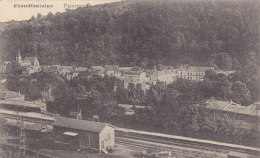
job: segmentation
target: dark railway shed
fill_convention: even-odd
[[[114,126],[104,123],[89,121],[72,119],[60,117],[52,124],[53,126],[53,135],[54,141],[59,143],[66,144],[67,144],[77,149],[86,148],[92,149],[96,150],[100,152],[107,152],[107,147],[113,147],[115,143],[115,141]]]

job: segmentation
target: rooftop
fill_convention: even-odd
[[[30,61],[32,63],[35,61],[33,60],[37,57],[25,57],[23,62]]]
[[[22,116],[30,118],[34,118],[46,120],[50,121],[54,121],[55,119],[55,118],[50,116],[44,115],[40,114],[42,113],[30,112],[22,112],[16,113],[16,111],[7,110],[3,109],[0,109],[0,116],[13,115],[14,117],[14,115],[18,116]]]
[[[132,70],[133,67],[119,67],[119,70],[125,71],[128,70],[128,71]]]
[[[83,120],[70,119],[68,118],[60,117],[56,119],[56,121],[51,125],[55,126],[68,128],[81,130],[86,131],[96,132],[100,132],[107,126],[111,126],[111,125],[104,123],[91,121]]]
[[[219,70],[215,70],[216,73],[222,73],[226,75],[227,75],[237,72],[235,71],[231,71]]]
[[[91,66],[92,69],[104,69],[104,67],[100,66]]]
[[[7,100],[5,99],[10,99],[18,97],[22,97],[25,95],[12,91],[2,90],[4,91],[0,91],[0,99]]]
[[[177,74],[177,70],[171,69],[173,70],[171,70],[157,71],[157,74],[160,75],[166,75],[173,74]]]
[[[117,65],[105,65],[105,69],[108,71],[118,71],[119,70],[119,66]]]
[[[233,102],[224,101],[216,100],[210,100],[206,101],[207,108],[218,110],[230,112],[242,114],[247,115],[255,116],[260,117],[260,106],[259,102],[257,103],[252,104],[248,106],[242,106]]]
[[[46,124],[38,123],[31,123],[33,122],[24,121],[24,127],[25,129],[39,131],[45,128],[47,128],[47,125]],[[13,119],[6,119],[5,125],[13,126],[18,127],[19,125],[18,121]]]
[[[125,71],[122,73],[126,74],[135,75],[139,75],[143,72],[141,71]]]
[[[91,69],[94,70],[102,72],[106,71],[105,70],[105,68],[101,66],[91,66]]]
[[[75,71],[86,71],[87,69],[87,67],[77,67]]]
[[[20,101],[6,100],[0,100],[0,104],[5,104],[9,105],[22,106],[27,107],[38,108],[42,108],[40,107],[45,106],[45,103],[36,102],[24,101]]]
[[[188,70],[193,71],[203,71],[210,70],[214,70],[214,67],[210,67],[200,66],[192,66],[188,67]]]

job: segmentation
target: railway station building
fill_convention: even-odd
[[[114,126],[104,123],[89,121],[72,119],[60,117],[52,124],[53,128],[53,134],[54,141],[59,143],[66,144],[67,144],[78,149],[84,148],[93,149],[97,151],[107,153],[107,147],[113,147],[115,143],[115,139]]]

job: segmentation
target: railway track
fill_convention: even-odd
[[[119,131],[120,133],[117,132],[117,137],[129,138],[130,139],[141,140],[145,141],[158,143],[175,146],[186,148],[195,149],[203,151],[212,152],[216,152],[220,153],[227,154],[231,151],[237,152],[250,155],[254,155],[259,156],[260,154],[260,149],[242,146],[230,144],[230,147],[228,144],[223,144],[226,146],[222,146],[221,142],[220,144],[207,143],[202,140],[202,142],[196,141],[191,141],[183,139],[172,138],[168,137],[154,135],[150,134],[146,134],[147,132],[144,134],[140,134],[139,130],[136,134],[135,132],[130,130],[132,132],[125,132]]]
[[[31,116],[32,117],[24,116],[24,121],[26,121],[34,123],[50,124],[55,121],[52,121],[54,120],[39,118],[35,117]],[[21,116],[16,114],[10,114],[0,113],[0,118],[3,119],[7,119],[20,120],[21,118]]]
[[[190,148],[206,151],[210,151],[223,153],[227,153],[226,150],[220,149],[214,149],[211,147],[205,145],[201,145],[199,146],[198,144],[189,142],[183,142],[173,141],[169,141],[157,139],[142,137],[130,136],[126,136],[126,138],[128,138],[140,140],[140,139],[146,141],[158,143],[170,145],[183,147],[186,148]]]
[[[122,145],[135,150],[139,151],[143,151],[148,150],[156,152],[163,151],[170,151],[179,158],[194,158],[198,157],[203,158],[222,157],[226,157],[226,154],[224,154],[216,152],[211,152],[189,148],[184,148],[176,146],[163,144],[157,143],[153,143],[146,141],[138,140],[127,138],[117,137],[116,140],[116,144]]]
[[[116,144],[119,144],[127,147],[138,151],[153,150],[154,152],[158,152],[164,150],[171,151],[176,155],[188,158],[190,157],[194,157],[195,156],[189,153],[186,153],[175,150],[169,149],[167,147],[167,149],[157,146],[155,146],[147,145],[143,143],[143,144],[131,142],[122,141],[118,140],[116,140]]]
[[[144,148],[145,150],[151,148],[155,150],[160,150],[165,149],[180,153],[180,154],[188,155],[190,154],[181,149],[186,149],[186,151],[193,151],[197,153],[215,153],[226,154],[232,151],[243,153],[251,155],[260,155],[260,148],[249,147],[232,144],[223,143],[205,140],[202,140],[177,136],[150,132],[142,131],[127,129],[116,129],[116,142],[119,144],[126,145],[132,148],[139,147],[136,149],[140,149]],[[38,123],[51,124],[52,120],[47,119],[43,118],[39,118],[31,116],[32,117],[25,117],[25,121],[33,122],[34,123]],[[20,118],[14,114],[1,114],[0,112],[0,117],[3,118],[13,119],[16,120]],[[137,143],[136,140],[143,141]],[[181,152],[178,150],[182,150]]]

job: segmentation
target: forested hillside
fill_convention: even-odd
[[[2,60],[13,60],[19,48],[23,57],[28,56],[37,56],[42,64],[55,64],[83,66],[109,64],[118,64],[123,66],[136,65],[147,67],[157,64],[172,65],[177,65],[185,63],[200,65],[210,65],[222,69],[236,69],[248,63],[248,53],[253,54],[255,60],[259,59],[259,3],[256,1],[231,0],[221,1],[217,0],[207,1],[181,1],[165,0],[161,1],[153,0],[130,0],[126,1],[83,8],[63,13],[49,14],[46,16],[39,15],[27,21],[22,21],[18,24],[16,23],[10,24],[1,35],[0,51]]]

